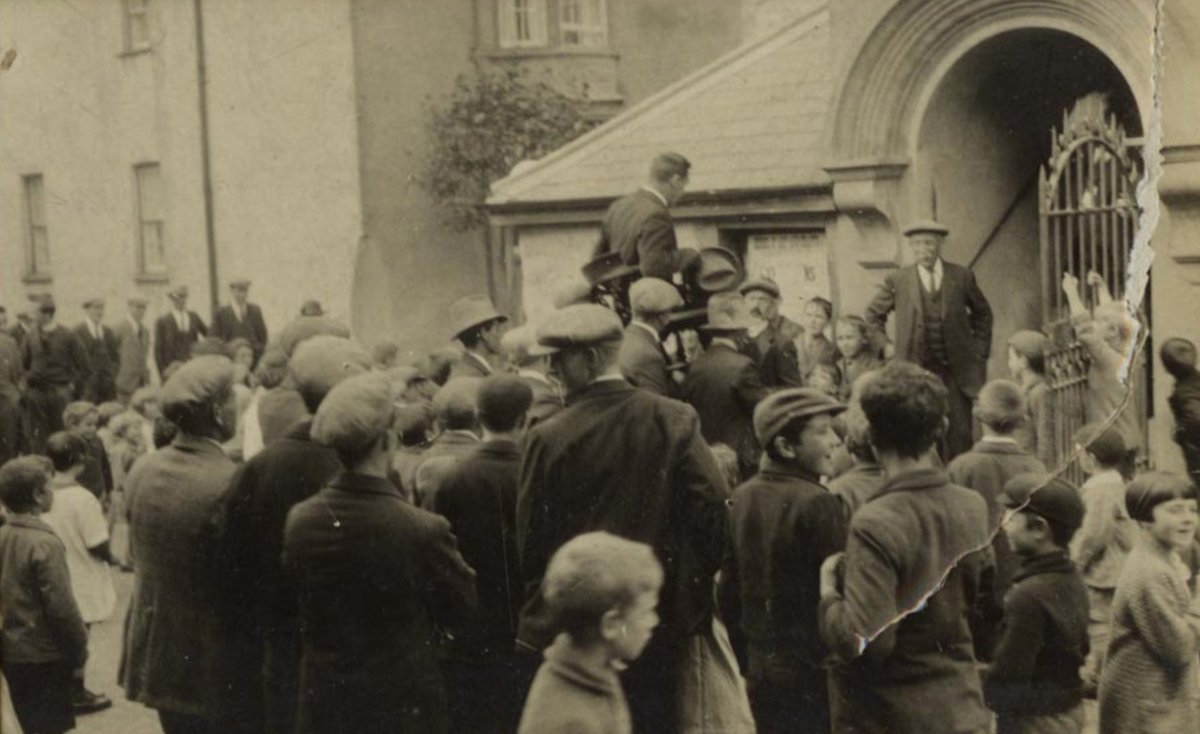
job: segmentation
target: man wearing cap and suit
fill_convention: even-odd
[[[462,377],[472,377],[483,378],[495,372],[501,353],[500,342],[503,335],[503,326],[507,318],[497,312],[487,296],[478,295],[465,297],[452,304],[450,311],[453,332],[451,337],[460,341],[465,349],[463,356],[452,368],[449,378]]]
[[[986,365],[991,347],[993,317],[989,304],[970,270],[942,259],[941,251],[948,229],[935,221],[917,221],[903,230],[917,261],[888,276],[865,313],[866,320],[882,335],[889,314],[895,313],[895,358],[913,362],[934,373],[945,383],[950,392],[948,417],[950,422],[943,444],[943,459],[948,460],[969,449],[973,443],[971,404],[986,380]]]
[[[551,420],[534,427],[526,435],[518,486],[517,533],[527,600],[519,622],[518,644],[536,653],[551,644],[558,629],[540,593],[540,584],[551,555],[568,540],[584,531],[603,530],[651,545],[666,572],[658,609],[661,621],[644,653],[622,674],[635,732],[667,732],[679,729],[679,685],[688,642],[697,634],[711,633],[713,577],[719,565],[723,544],[728,486],[700,431],[698,418],[691,406],[631,387],[621,376],[617,362],[623,327],[615,312],[598,305],[582,303],[553,312],[538,329],[538,343],[556,350],[551,365],[567,390],[567,407]]]
[[[600,237],[593,250],[593,260],[611,252],[619,253],[625,265],[637,266],[644,277],[655,277],[670,282],[674,273],[690,269],[698,263],[699,252],[678,246],[669,208],[682,197],[688,181],[690,162],[678,153],[664,153],[655,157],[651,165],[650,180],[636,192],[617,199],[609,208],[602,222]]]
[[[128,315],[114,329],[118,355],[115,382],[117,400],[127,405],[133,393],[150,383],[148,360],[150,344],[150,335],[144,323],[147,302],[145,298],[135,295],[128,300]]]
[[[213,315],[212,336],[227,343],[237,338],[244,338],[250,343],[254,353],[255,365],[261,356],[268,340],[268,332],[260,307],[247,301],[248,292],[251,282],[246,279],[235,279],[230,282],[229,287],[231,298],[230,303],[217,309]]]
[[[73,331],[83,346],[90,369],[89,377],[82,387],[81,396],[83,400],[97,404],[113,400],[116,395],[115,376],[119,358],[117,341],[111,329],[103,324],[105,305],[103,299],[93,298],[84,303],[85,319]]]
[[[26,373],[27,390],[24,397],[25,411],[24,435],[30,452],[44,454],[46,440],[53,433],[63,429],[62,414],[67,404],[77,398],[89,375],[90,370],[84,348],[74,333],[58,324],[56,320],[56,306],[51,296],[47,295],[40,300],[37,325],[28,334],[23,345],[22,360]]]
[[[432,404],[437,426],[440,432],[424,453],[415,470],[414,486],[406,488],[416,499],[417,504],[428,509],[432,504],[444,477],[462,457],[473,451],[479,445],[478,424],[476,413],[476,397],[482,378],[472,377],[459,377],[448,380],[433,397]]]
[[[167,294],[173,306],[171,310],[159,317],[155,324],[154,347],[156,364],[160,374],[164,374],[170,365],[176,362],[187,362],[191,357],[192,345],[201,338],[208,335],[208,328],[196,312],[187,309],[188,290],[187,286],[178,286]]]
[[[799,387],[803,385],[803,378],[800,371],[797,341],[804,333],[804,329],[797,323],[779,313],[780,290],[778,284],[771,278],[764,277],[746,281],[738,290],[745,297],[751,317],[760,321],[751,328],[750,333],[758,353],[762,383],[768,387]]]
[[[646,277],[637,281],[631,286],[629,295],[633,318],[626,328],[619,356],[621,373],[629,383],[637,387],[665,397],[677,397],[681,393],[668,368],[669,361],[659,336],[669,323],[671,311],[683,305],[683,300],[674,286],[662,279]]]
[[[740,348],[751,323],[743,297],[736,293],[722,293],[710,297],[708,304],[708,322],[699,328],[713,337],[707,349],[692,362],[684,380],[682,392],[684,399],[698,410],[702,434],[709,444],[724,443],[738,454],[739,473],[742,478],[749,477],[756,469],[761,449],[754,434],[752,419],[755,407],[767,394],[754,360],[741,352]]]
[[[527,429],[557,414],[564,406],[560,390],[548,377],[549,363],[549,350],[542,349],[537,343],[535,330],[532,325],[526,324],[505,332],[501,342],[502,350],[507,354],[518,375],[532,391],[532,401],[527,413],[526,424]]]

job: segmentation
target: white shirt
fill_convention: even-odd
[[[669,204],[665,198],[661,193],[649,186],[643,185],[641,189],[650,193],[656,197],[664,206],[669,208]]]
[[[179,329],[182,333],[187,333],[189,326],[189,314],[185,311],[174,310],[174,314],[177,325]]]
[[[127,316],[127,320],[131,325],[133,329],[133,334],[140,339],[141,337],[143,325],[130,316]]]
[[[116,601],[115,589],[106,563],[90,553],[89,549],[109,540],[107,521],[99,502],[90,491],[78,485],[55,487],[51,510],[40,517],[56,532],[66,549],[66,561],[70,576],[72,591],[84,622],[93,623],[105,620],[112,614]]]
[[[101,327],[90,319],[85,317],[85,323],[87,324],[89,332],[96,340],[100,341],[102,336]]]
[[[643,329],[652,335],[656,341],[661,341],[661,338],[657,330],[651,326],[637,320],[632,320],[631,324]]]
[[[474,360],[482,367],[486,374],[492,374],[494,370],[491,365],[487,360],[473,352],[467,351],[465,354],[467,358],[470,358]]]
[[[927,292],[934,293],[938,291],[943,277],[943,266],[940,258],[936,260],[931,272],[921,265],[917,264],[917,270],[923,286]]]
[[[232,308],[237,319],[240,322],[244,320],[244,314],[245,306],[236,302],[231,303]]]

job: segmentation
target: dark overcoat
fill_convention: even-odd
[[[601,225],[600,237],[594,248],[593,259],[612,252],[619,253],[624,264],[638,267],[643,277],[655,277],[671,283],[673,274],[683,268],[684,260],[678,246],[671,216],[667,207],[657,195],[644,188],[615,200],[606,213]]]
[[[747,478],[755,469],[761,449],[754,434],[752,418],[755,405],[767,395],[767,389],[763,386],[758,369],[753,360],[724,344],[714,343],[690,364],[682,389],[684,399],[695,408],[699,416],[702,434],[709,444],[724,443],[737,453],[742,476]]]
[[[191,357],[192,345],[202,337],[207,336],[208,328],[195,311],[188,311],[188,333],[181,333],[173,312],[169,311],[157,319],[155,323],[154,348],[156,365],[162,375],[172,363],[188,361]]]
[[[131,558],[137,569],[126,625],[120,680],[128,698],[153,708],[215,720],[236,716],[247,704],[249,692],[237,684],[245,662],[239,657],[244,648],[233,611],[229,574],[218,554],[218,531],[222,500],[236,467],[215,441],[181,435],[169,446],[142,458],[126,479],[125,490],[130,519],[129,540]]]
[[[252,303],[245,303],[244,318],[239,320],[231,304],[224,305],[213,312],[212,336],[228,343],[237,338],[243,338],[250,342],[253,349],[256,361],[261,356],[268,340],[268,333],[260,306]]]
[[[522,379],[531,389],[533,397],[526,419],[526,427],[529,428],[550,418],[562,410],[564,403],[563,399],[558,389],[544,377],[521,374]]]
[[[678,388],[667,371],[668,361],[667,356],[660,340],[645,326],[632,323],[626,327],[618,358],[621,373],[629,383],[637,387],[667,397],[678,397]]]
[[[82,399],[98,404],[113,400],[116,395],[115,380],[119,356],[117,340],[112,330],[107,325],[100,324],[101,339],[95,338],[86,323],[80,323],[73,331],[83,348],[89,367],[89,374],[81,389]]]
[[[126,403],[136,390],[149,384],[150,380],[147,360],[150,346],[150,337],[148,329],[143,325],[139,325],[136,331],[129,319],[124,319],[114,330],[118,350],[117,367],[115,382],[118,397]]]
[[[759,354],[762,382],[769,387],[801,387],[805,383],[801,371],[799,354],[796,342],[804,333],[803,327],[783,315],[778,315],[769,321],[764,329],[753,338]]]
[[[1194,371],[1187,376],[1177,380],[1168,400],[1174,420],[1174,439],[1181,447],[1188,471],[1194,483],[1200,481],[1200,374]]]
[[[976,492],[949,483],[944,471],[922,468],[895,475],[851,518],[842,593],[820,600],[821,635],[840,663],[830,678],[833,731],[860,734],[889,734],[893,732],[956,734],[988,731],[990,716],[983,703],[973,639],[973,622],[994,606],[988,581],[992,565],[986,503]]]
[[[302,631],[301,700],[296,731],[300,734],[423,732],[447,732],[446,694],[438,662],[435,625],[455,624],[468,616],[475,603],[475,575],[459,555],[448,520],[407,503],[397,488],[384,478],[344,472],[289,512],[284,535],[284,566],[297,591]]]
[[[967,396],[974,397],[986,380],[986,365],[991,347],[993,317],[991,309],[972,272],[965,267],[942,260],[943,274],[940,286],[941,312],[946,352],[949,359],[948,368],[956,383]],[[895,313],[895,358],[920,363],[922,335],[924,327],[920,278],[916,264],[901,268],[887,277],[864,314],[867,321],[881,334],[890,313]]]
[[[268,446],[287,435],[299,424],[309,419],[311,415],[302,397],[289,380],[285,380],[285,383],[263,394],[258,402],[258,418],[264,447]]]

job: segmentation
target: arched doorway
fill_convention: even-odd
[[[1004,339],[1018,329],[1041,328],[1044,320],[1037,198],[1039,170],[1051,155],[1053,128],[1062,128],[1064,113],[1085,97],[1094,100],[1125,129],[1136,147],[1141,131],[1141,119],[1133,93],[1118,69],[1100,50],[1079,37],[1057,30],[1019,29],[992,36],[965,52],[938,82],[919,122],[907,188],[911,211],[934,214],[952,229],[946,255],[951,260],[970,265],[995,311],[994,346],[988,373],[996,377],[1007,373]]]

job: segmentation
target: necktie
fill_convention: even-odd
[[[927,268],[922,268],[926,276],[927,289],[931,292],[936,292],[938,289],[938,285],[935,271]]]

